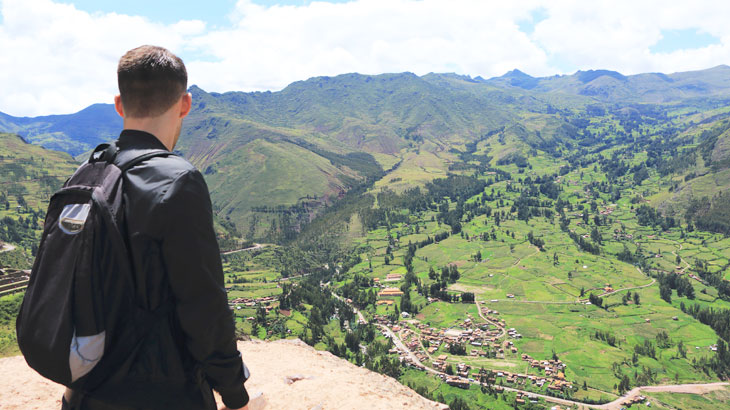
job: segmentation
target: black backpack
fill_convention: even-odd
[[[88,393],[103,384],[140,344],[143,337],[161,317],[166,317],[170,310],[168,304],[151,313],[138,307],[125,230],[123,198],[123,173],[139,162],[153,157],[172,155],[166,150],[147,151],[123,163],[118,163],[116,143],[97,146],[87,163],[80,166],[62,188],[51,197],[46,216],[43,233],[26,292],[16,323],[18,344],[28,364],[46,378],[80,391]]]

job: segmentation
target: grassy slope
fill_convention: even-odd
[[[122,124],[122,120],[115,112],[112,104],[94,104],[74,114],[44,116],[32,118],[22,117],[13,117],[0,113],[0,131],[12,132],[21,135],[28,141],[46,148],[66,152],[72,155],[77,155],[93,148],[99,144],[113,139],[117,136]]]
[[[418,250],[414,264],[417,275],[426,283],[430,283],[426,275],[429,265],[437,269],[448,263],[457,263],[462,274],[461,280],[450,287],[455,292],[472,291],[490,307],[500,311],[510,327],[516,327],[525,337],[516,343],[521,351],[541,359],[548,359],[554,350],[568,365],[567,378],[580,384],[584,381],[606,393],[593,390],[576,392],[576,397],[610,397],[617,379],[611,369],[612,363],[617,362],[622,372],[630,374],[638,368],[629,364],[634,345],[653,339],[661,331],[668,331],[673,346],[659,351],[657,359],[640,356],[638,366],[646,366],[656,371],[659,382],[672,382],[678,374],[680,382],[706,380],[706,375],[690,365],[692,358],[708,356],[707,346],[716,341],[715,332],[679,311],[679,302],[727,307],[727,303],[717,300],[713,289],[694,283],[699,296],[694,302],[675,297],[671,305],[658,298],[657,284],[637,290],[642,302],[640,306],[621,304],[621,293],[605,299],[612,306],[608,312],[592,306],[580,305],[523,304],[512,302],[489,303],[492,298],[504,299],[507,292],[515,294],[518,299],[549,302],[574,302],[581,289],[599,289],[608,284],[615,288],[636,287],[649,284],[652,280],[634,267],[616,260],[613,254],[620,251],[625,242],[612,239],[613,229],[624,228],[637,238],[626,244],[633,250],[638,243],[650,254],[661,255],[651,260],[652,269],[672,270],[675,264],[673,252],[685,258],[702,257],[718,268],[727,262],[729,244],[720,237],[699,232],[681,240],[679,229],[663,234],[637,224],[629,199],[635,195],[666,192],[668,185],[665,180],[653,174],[641,187],[625,186],[622,198],[615,204],[604,197],[598,201],[601,209],[607,206],[616,207],[611,225],[600,228],[604,239],[603,254],[594,256],[580,251],[557,227],[557,219],[534,218],[528,223],[513,220],[505,221],[497,230],[497,241],[484,242],[454,237]],[[452,153],[424,150],[417,153],[409,149],[403,153],[401,167],[375,184],[374,193],[386,187],[399,191],[443,175],[446,165],[457,160]],[[350,271],[383,279],[387,273],[406,273],[402,264],[403,248],[394,251],[395,260],[388,265],[383,264],[387,230],[378,229],[352,239],[366,247],[362,262]],[[606,179],[591,167],[574,170],[562,179],[563,197],[575,205],[588,204],[584,191],[585,184]],[[448,327],[467,314],[475,316],[474,305],[452,305],[439,302],[425,307],[419,317],[430,325]],[[396,225],[389,233],[401,235],[401,245],[418,241],[449,228],[430,221],[431,213],[412,215],[410,226]],[[497,134],[479,145],[481,151],[494,157],[493,162],[510,152],[519,152],[527,156],[530,146],[517,134],[505,132],[501,139]],[[565,162],[540,153],[529,159],[532,168],[521,173],[515,165],[500,166],[518,177],[556,172]],[[518,358],[510,356],[500,361],[457,357],[453,360],[511,370],[524,364]],[[463,228],[470,237],[493,228],[491,220],[478,217]],[[526,234],[531,231],[546,241],[548,252],[542,254],[526,243]],[[598,330],[609,332],[618,337],[620,343],[616,348],[592,337]],[[681,339],[688,348],[688,359],[676,359],[676,344]],[[408,371],[403,381],[425,383],[419,374]],[[577,224],[578,217],[572,216],[571,228],[585,235],[590,232]],[[478,249],[486,260],[481,263],[469,262],[470,258]],[[527,116],[533,127],[539,127],[544,118]],[[617,127],[617,123],[596,121],[596,127]],[[493,185],[512,199],[515,195],[505,193],[506,183]],[[414,303],[425,305],[425,300],[413,292]],[[647,157],[639,153],[631,162],[636,165]],[[435,384],[432,394],[449,388]],[[416,220],[422,229],[418,235],[412,229]],[[385,313],[393,310],[380,305],[376,312]],[[559,256],[560,264],[552,264],[553,252]],[[496,203],[489,203],[493,209],[500,209]],[[372,273],[368,267],[368,260],[372,261]],[[454,394],[472,394],[454,390]]]
[[[689,202],[693,199],[710,198],[718,193],[730,190],[730,169],[713,169],[705,163],[699,152],[695,157],[696,163],[677,175],[673,176],[672,181],[678,186],[671,192],[660,190],[656,191],[648,198],[653,205],[671,214],[681,215]],[[702,142],[701,137],[702,133],[711,131],[715,127],[722,126],[727,117],[727,109],[711,111],[716,115],[720,115],[720,119],[701,122],[708,115],[697,114],[690,117],[692,121],[697,121],[698,125],[692,127],[683,133],[680,137],[691,137],[694,143],[684,148],[694,148]],[[713,162],[721,162],[730,158],[730,131],[726,131],[719,136],[711,153],[710,157]],[[684,177],[691,174],[698,176],[694,178]]]
[[[67,153],[47,150],[41,147],[26,143],[15,134],[0,133],[0,159],[3,170],[0,174],[0,190],[10,194],[11,207],[17,205],[13,192],[24,192],[29,208],[44,208],[53,191],[60,187],[64,180],[70,176],[78,165]],[[20,168],[16,173],[14,168]]]
[[[400,167],[378,185],[399,191],[445,175],[449,164],[456,160],[449,148],[484,138],[484,134],[525,116],[526,129],[520,131],[531,138],[521,142],[518,149],[524,151],[534,144],[562,143],[565,139],[561,132],[564,122],[555,114],[544,114],[548,104],[555,96],[533,96],[518,90],[505,90],[482,84],[437,75],[420,78],[409,73],[368,76],[355,74],[332,77],[320,77],[295,83],[278,93],[207,93],[196,87],[192,88],[195,106],[184,127],[179,148],[202,171],[210,166],[226,175],[240,175],[241,182],[222,185],[220,173],[205,176],[213,188],[213,202],[245,231],[252,222],[250,210],[259,197],[271,206],[292,204],[307,194],[321,196],[338,192],[349,178],[366,176],[360,170],[320,166],[323,161],[305,150],[321,156],[317,149],[337,153],[364,152],[372,154],[385,170],[401,160]],[[557,99],[572,108],[586,104],[586,98],[563,96]],[[260,164],[268,153],[272,154],[269,168],[259,169],[242,163]],[[266,152],[259,146],[243,148],[257,139],[272,144]],[[267,188],[251,198],[247,193],[251,185]],[[306,141],[297,148],[289,143]],[[234,210],[231,204],[232,198],[238,201]],[[305,171],[307,181],[300,178]]]

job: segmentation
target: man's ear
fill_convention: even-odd
[[[120,95],[116,95],[114,98],[114,103],[115,109],[119,116],[120,116],[125,119],[124,110],[122,104],[121,97]]]
[[[183,118],[188,115],[191,109],[192,103],[192,97],[191,93],[185,93],[182,97],[182,101],[180,113],[180,118]]]

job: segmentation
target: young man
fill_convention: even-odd
[[[246,409],[249,398],[244,385],[248,372],[236,347],[232,314],[228,307],[219,252],[213,225],[211,205],[207,187],[199,171],[184,159],[172,155],[147,159],[128,170],[124,176],[124,196],[127,236],[134,274],[137,297],[144,308],[153,311],[168,303],[173,304],[167,319],[146,336],[140,346],[97,395],[85,396],[69,389],[64,396],[64,409],[186,409],[207,410],[216,408],[212,388],[220,393],[226,409]],[[124,119],[124,128],[117,142],[119,152],[115,161],[121,163],[149,151],[163,149],[172,151],[178,139],[183,119],[191,110],[191,94],[187,93],[187,74],[183,61],[163,47],[143,46],[129,51],[121,59],[118,66],[119,95],[115,97],[115,109]]]

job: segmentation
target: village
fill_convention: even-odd
[[[396,323],[389,316],[375,315],[374,322],[391,330],[403,343],[401,349],[397,343],[390,353],[398,354],[402,362],[412,367],[422,369],[428,366],[447,384],[468,390],[470,383],[480,383],[494,387],[497,392],[503,391],[505,386],[517,388],[532,386],[538,389],[545,388],[549,391],[558,392],[573,388],[572,383],[565,379],[565,364],[559,360],[537,360],[524,353],[520,355],[517,347],[512,340],[523,337],[513,328],[506,329],[506,322],[498,317],[499,312],[482,306],[481,311],[485,323],[476,324],[470,316],[447,329],[433,327],[411,318],[407,313]],[[492,370],[487,370],[466,363],[469,357],[502,359],[515,357],[523,361],[534,374]],[[461,346],[464,354],[447,354],[442,352],[453,351],[451,346]],[[518,403],[527,401],[528,397],[518,397]]]
[[[265,296],[267,297],[251,298],[244,298],[242,297],[229,300],[228,305],[231,310],[240,310],[243,308],[252,308],[262,306],[268,315],[278,304],[278,299],[274,296]],[[281,310],[280,312],[286,316],[289,316],[289,310]],[[245,320],[252,321],[256,319],[252,316],[248,316]]]
[[[558,392],[573,388],[572,383],[565,379],[565,364],[559,360],[536,360],[524,353],[518,356],[519,351],[513,340],[523,338],[515,328],[507,328],[506,322],[500,318],[499,311],[477,305],[483,323],[477,324],[472,316],[467,313],[467,317],[447,329],[432,327],[412,317],[406,312],[401,312],[399,320],[394,323],[391,317],[383,315],[375,315],[373,319],[375,323],[392,331],[403,343],[401,348],[397,343],[390,353],[399,355],[401,361],[407,365],[420,369],[428,367],[438,374],[445,383],[460,388],[468,389],[470,384],[479,382],[494,387],[498,391],[503,391],[503,385],[521,388],[531,385],[538,389],[545,388],[549,391]],[[525,362],[534,374],[478,369],[464,362],[453,362],[460,357],[503,359],[510,357],[518,358]],[[403,292],[397,287],[385,287],[379,278],[375,278],[374,282],[380,289],[376,305],[393,305],[396,297],[402,296]],[[402,275],[390,273],[384,278],[382,282],[396,282],[402,279]],[[464,355],[452,355],[452,361],[445,352],[453,351],[451,346],[460,346]],[[517,397],[517,403],[523,403],[530,398]],[[428,297],[429,305],[440,300]],[[434,357],[439,351],[443,352]]]

